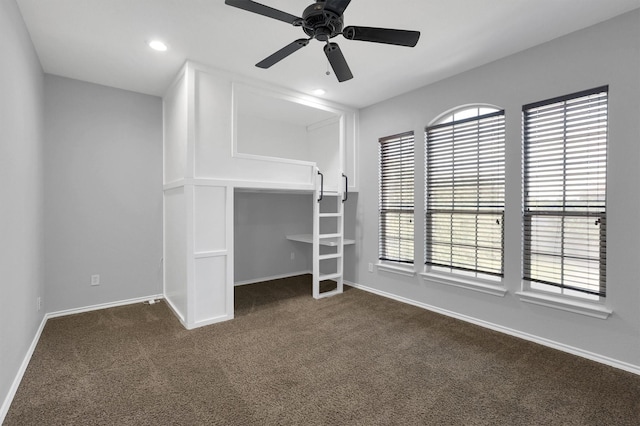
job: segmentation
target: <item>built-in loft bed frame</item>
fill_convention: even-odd
[[[342,289],[342,273],[323,274],[317,263],[332,260],[342,270],[342,247],[353,240],[344,241],[342,200],[346,193],[357,191],[357,174],[355,149],[357,134],[357,111],[308,96],[244,79],[188,61],[164,95],[164,294],[169,305],[186,328],[193,328],[233,318],[234,256],[233,240],[234,194],[235,190],[250,191],[304,192],[336,201],[334,210],[323,212],[321,206],[327,203],[314,203],[314,228],[308,237],[289,236],[293,241],[311,242],[314,254],[314,288],[317,279],[337,279]],[[321,222],[333,222],[331,233],[321,234]],[[336,252],[328,252],[321,247],[340,247]]]

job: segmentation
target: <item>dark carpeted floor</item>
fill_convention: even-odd
[[[181,326],[164,303],[132,305],[49,320],[7,416],[4,425],[636,425],[640,425],[640,376],[619,370],[348,287],[343,295],[320,300],[313,300],[309,275],[236,288],[236,320],[188,331]]]

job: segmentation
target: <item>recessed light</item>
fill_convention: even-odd
[[[317,96],[321,96],[325,94],[327,92],[323,89],[316,89],[312,91],[313,94]]]
[[[149,47],[157,51],[158,51],[162,52],[167,51],[168,48],[166,44],[161,41],[157,40],[153,40],[148,43]]]

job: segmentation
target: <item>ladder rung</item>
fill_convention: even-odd
[[[337,238],[342,237],[342,234],[338,233],[334,233],[336,234],[320,234],[319,237],[320,239]]]
[[[335,217],[337,218],[342,216],[342,214],[340,213],[321,213],[320,212],[319,217],[324,218],[331,217]]]
[[[319,260],[325,260],[338,258],[342,257],[340,253],[335,253],[331,254],[321,255],[319,257]]]
[[[325,281],[328,280],[332,280],[336,278],[339,278],[343,275],[340,273],[335,273],[331,274],[319,275],[319,282]]]
[[[320,293],[314,298],[318,299],[328,297],[342,293],[337,289],[329,291]]]

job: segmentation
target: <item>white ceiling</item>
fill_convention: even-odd
[[[346,25],[354,25],[419,30],[422,34],[417,47],[411,48],[347,40],[339,36],[333,40],[338,42],[355,77],[351,80],[339,84],[334,75],[326,76],[327,62],[320,42],[314,40],[309,45],[267,70],[256,68],[254,64],[296,39],[304,37],[302,30],[281,22],[225,5],[222,0],[16,0],[20,8],[45,72],[114,87],[161,96],[186,59],[308,94],[315,88],[324,88],[327,92],[324,98],[353,107],[363,107],[456,74],[640,7],[639,0],[353,0],[344,15]],[[297,16],[314,0],[259,0],[264,4]],[[147,48],[146,41],[159,37],[169,45],[168,52],[160,53]]]

